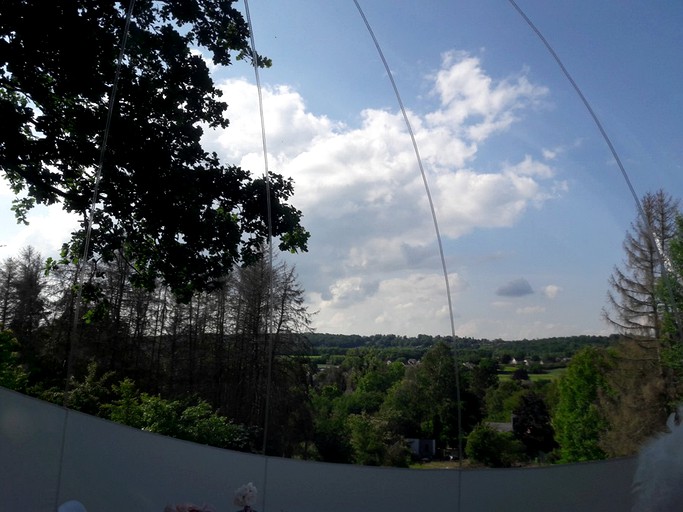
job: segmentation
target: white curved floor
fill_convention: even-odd
[[[89,512],[160,512],[170,503],[210,504],[219,512],[236,510],[232,503],[234,490],[244,483],[253,482],[260,491],[256,509],[261,512],[333,512],[372,511],[411,512],[419,510],[468,512],[479,511],[629,511],[632,505],[631,486],[636,463],[634,458],[540,468],[493,470],[411,470],[318,463],[266,457],[223,450],[177,440],[141,431],[72,411],[0,388],[0,511],[54,511],[57,504],[73,499],[81,501]]]

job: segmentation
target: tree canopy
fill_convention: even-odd
[[[214,64],[228,66],[236,59],[246,59],[263,66],[271,63],[250,51],[248,25],[230,0],[137,0],[132,13],[102,168],[89,255],[112,261],[118,253],[135,269],[135,284],[151,289],[159,278],[181,299],[187,300],[194,291],[210,289],[237,262],[254,260],[268,235],[268,216],[265,179],[253,179],[247,170],[222,163],[216,154],[207,152],[200,143],[204,128],[227,128],[226,108],[202,55],[207,54]],[[6,0],[0,9],[0,169],[17,196],[13,208],[19,221],[25,221],[28,210],[36,204],[61,204],[66,211],[79,213],[84,221],[62,252],[66,260],[80,258],[99,159],[127,14],[128,2],[96,0]],[[302,213],[287,202],[293,192],[292,181],[275,174],[269,180],[272,231],[282,250],[306,250],[308,234],[300,223]]]
[[[556,438],[560,446],[561,462],[574,462],[604,459],[606,455],[599,443],[600,437],[609,426],[602,416],[597,404],[600,393],[609,392],[604,377],[608,362],[604,352],[592,347],[586,347],[575,355],[558,385],[559,401],[555,411],[553,425],[557,434]]]

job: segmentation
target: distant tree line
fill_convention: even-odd
[[[566,360],[584,346],[610,346],[621,336],[617,334],[608,336],[584,335],[532,339],[510,340],[458,337],[420,334],[414,337],[389,334],[359,335],[345,335],[313,332],[309,334],[308,338],[315,354],[320,357],[316,360],[323,363],[330,362],[338,362],[340,358],[332,356],[343,356],[349,349],[365,347],[371,347],[380,350],[389,359],[398,360],[419,359],[434,345],[441,342],[454,345],[457,349],[460,359],[464,361],[476,361],[483,358],[495,359],[505,363],[513,359],[520,361],[527,359],[549,363]]]

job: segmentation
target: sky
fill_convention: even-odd
[[[358,2],[384,54],[413,131],[427,186],[390,80],[373,41],[353,0],[249,2],[257,52],[272,58],[274,66],[259,71],[267,152],[265,159],[254,70],[245,62],[211,70],[228,104],[229,128],[205,133],[203,144],[230,164],[238,164],[260,176],[268,170],[294,179],[293,205],[303,212],[303,223],[311,233],[308,253],[283,256],[296,269],[316,331],[341,334],[456,335],[464,337],[514,339],[612,333],[602,318],[612,267],[623,262],[623,239],[638,210],[627,183],[585,106],[543,43],[508,1],[364,0]],[[683,195],[683,58],[683,3],[666,0],[572,0],[517,0],[517,4],[542,33],[582,91],[612,141],[638,197],[661,188],[678,198]],[[58,209],[37,208],[31,215],[29,226],[16,226],[10,209],[11,197],[4,183],[0,185],[1,258],[15,256],[25,245],[33,245],[46,257],[55,254],[76,222]],[[428,196],[433,200],[450,288],[450,303]]]

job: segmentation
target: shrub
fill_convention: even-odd
[[[28,378],[28,374],[19,363],[19,353],[20,345],[11,330],[0,330],[0,386],[17,391],[22,391],[26,385]]]
[[[491,467],[509,467],[524,460],[525,447],[520,441],[516,439],[512,433],[498,431],[486,423],[481,423],[469,434],[466,446],[466,454],[472,461],[478,463]]]
[[[118,386],[113,386],[114,392],[120,397],[102,408],[108,413],[108,419],[130,426],[172,437],[228,449],[249,450],[251,432],[245,426],[232,423],[229,419],[214,412],[209,403],[201,399],[190,401],[169,400],[161,397],[138,392],[133,381],[125,378]]]

